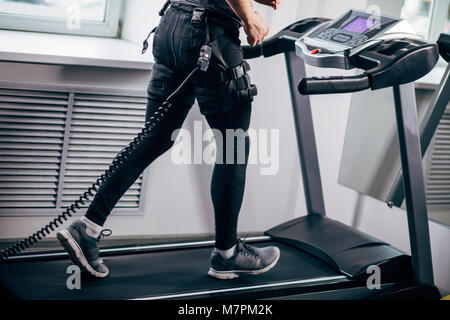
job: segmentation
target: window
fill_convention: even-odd
[[[436,41],[441,33],[450,31],[450,22],[449,18],[450,10],[450,0],[434,0],[433,5],[433,12],[432,12],[430,28],[428,38],[431,41]]]
[[[434,220],[444,223],[450,226],[450,142],[450,106],[448,106],[438,127],[429,151],[427,162],[428,162],[427,179],[427,202],[429,210],[429,217]]]
[[[401,17],[408,21],[418,35],[429,41],[436,41],[441,33],[446,32],[450,32],[450,0],[404,0],[404,4],[402,10]]]
[[[450,143],[450,132],[449,128],[450,124],[450,106],[448,106],[440,122],[430,148],[427,166],[427,202],[429,209],[429,217],[433,220],[450,226]],[[432,41],[436,41],[441,33],[450,33],[450,0],[435,0],[434,3],[428,39]],[[439,65],[443,68],[448,64],[441,58]]]
[[[409,22],[417,34],[425,39],[427,39],[430,26],[430,20],[432,5],[432,1],[428,0],[405,0],[404,5],[402,9],[401,17]]]
[[[69,1],[65,0],[0,0],[0,28],[6,29],[43,32],[94,36],[117,37],[121,8],[121,0],[73,0]]]
[[[450,6],[449,4],[448,10],[446,22],[444,24],[444,28],[443,32],[446,33],[450,33]]]
[[[427,172],[426,181],[426,192],[429,218],[438,222],[450,225],[450,142],[450,107],[447,108],[437,128],[436,133],[430,145],[426,161],[426,168]],[[417,34],[418,34],[428,41],[433,42],[437,41],[441,33],[446,33],[450,32],[450,0],[404,0],[404,5],[402,9],[402,17],[409,22]],[[443,71],[447,68],[447,62],[441,58],[437,66]],[[427,103],[431,103],[431,96],[423,101]]]

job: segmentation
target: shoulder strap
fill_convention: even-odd
[[[222,49],[229,43],[226,41],[219,41],[222,40],[220,39],[225,37],[225,33],[222,29],[220,33],[212,35],[211,30],[208,19],[208,17],[206,14],[205,20],[206,40],[206,44],[210,46],[211,46],[213,54],[217,59],[219,63],[219,67],[223,69],[225,71],[228,67],[222,55]],[[212,41],[210,40],[213,39]]]

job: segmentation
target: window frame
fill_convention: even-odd
[[[448,7],[450,4],[450,0],[433,0],[432,7],[429,18],[430,20],[427,36],[427,41],[436,41],[441,33],[443,33],[443,29],[446,21],[448,18]]]
[[[83,21],[79,29],[71,29],[67,28],[67,19],[50,17],[40,17],[6,13],[0,13],[0,29],[3,29],[19,31],[28,31],[74,35],[78,35],[115,38],[119,32],[119,25],[122,8],[122,0],[106,0],[105,18],[104,21]]]

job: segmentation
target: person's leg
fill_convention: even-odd
[[[226,112],[217,113],[206,116],[208,123],[215,133],[221,135],[216,140],[217,149],[216,154],[217,159],[212,176],[211,187],[211,195],[215,213],[216,243],[216,248],[220,250],[227,250],[236,245],[237,239],[237,227],[238,217],[241,207],[245,188],[246,172],[250,143],[249,138],[246,133],[249,127],[251,115],[251,103],[246,103]]]
[[[130,152],[113,174],[103,181],[85,215],[57,234],[58,238],[63,246],[69,253],[72,260],[90,274],[97,277],[106,277],[110,272],[99,256],[99,248],[98,244],[103,224],[115,205],[148,165],[173,145],[172,134],[176,129],[180,128],[194,100],[193,89],[190,83],[187,88],[172,101],[173,108],[149,135],[145,135],[141,143]],[[180,85],[195,66],[196,60],[192,59],[201,41],[201,34],[193,32],[190,22],[190,18],[184,12],[170,8],[161,20],[154,37],[153,44],[153,54],[155,59],[148,88],[148,101],[146,118],[147,122],[163,103]]]
[[[59,232],[57,236],[64,248],[68,251],[73,262],[94,277],[106,277],[110,272],[99,256],[99,249],[98,244],[103,225],[111,211],[119,200],[140,175],[146,167],[173,145],[172,134],[175,130],[181,127],[194,101],[193,94],[189,93],[181,96],[174,101],[172,109],[151,133],[143,137],[143,139],[127,157],[109,178],[102,183],[84,217],[74,222],[67,228]],[[178,86],[184,80],[168,67],[162,64],[156,63],[153,68],[148,88],[148,101],[146,118],[147,122],[167,98]]]
[[[173,108],[158,125],[127,157],[116,171],[102,183],[87,211],[86,216],[75,222],[66,229],[58,232],[58,239],[70,254],[72,260],[92,275],[103,278],[109,274],[107,268],[98,257],[98,235],[108,215],[122,196],[150,163],[172,146],[172,133],[181,126],[194,100],[193,88],[190,83],[173,102]],[[191,19],[186,13],[170,7],[161,20],[155,33],[153,43],[153,54],[155,59],[148,88],[148,102],[146,120],[150,120],[154,113],[161,105],[177,88],[194,68],[196,64],[196,59],[202,39],[202,34],[192,30]]]
[[[206,115],[207,120],[216,137],[216,162],[213,173],[211,185],[211,195],[214,207],[216,236],[216,246],[211,255],[211,266],[208,272],[210,276],[220,279],[232,279],[238,277],[240,273],[257,274],[267,272],[277,264],[280,256],[280,251],[277,247],[271,246],[263,248],[258,248],[250,245],[237,238],[237,225],[244,194],[246,175],[250,145],[249,137],[247,132],[250,123],[251,109],[251,103],[246,103],[237,105],[229,111]]]
[[[250,144],[249,138],[246,133],[249,127],[251,115],[251,100],[250,95],[238,95],[237,92],[248,93],[251,87],[250,80],[247,74],[240,69],[241,76],[231,81],[215,67],[213,61],[207,73],[199,75],[195,83],[195,90],[201,111],[205,116],[216,136],[217,156],[211,184],[211,195],[214,207],[216,235],[216,246],[211,255],[211,267],[208,272],[209,275],[219,279],[230,279],[238,277],[239,273],[259,274],[268,271],[276,265],[280,256],[280,252],[278,248],[272,246],[260,249],[245,243],[237,239],[237,225],[245,188],[246,173]],[[233,29],[229,26],[219,45],[222,57],[228,68],[243,67],[243,54],[240,45],[238,28]],[[220,25],[215,26],[220,29]]]
[[[163,17],[154,36],[153,47],[153,54],[156,62],[152,69],[151,77],[148,87],[148,102],[146,116],[147,123],[154,113],[185,79],[195,66],[196,61],[195,57],[198,53],[197,49],[200,45],[202,39],[197,33],[193,32],[189,16],[184,12],[170,7]],[[181,127],[188,112],[194,101],[193,87],[189,84],[187,88],[175,99],[174,108],[164,120],[156,131],[145,137],[143,143],[138,146],[114,175],[103,183],[96,194],[86,214],[86,218],[98,225],[102,226],[113,208],[122,196],[135,181],[146,167],[173,145],[171,138],[173,132]]]
[[[155,130],[145,137],[142,141],[133,151],[111,177],[104,181],[95,196],[86,213],[86,218],[98,225],[103,226],[109,214],[123,195],[142,173],[146,167],[166,151],[170,149],[174,142],[172,139],[172,133],[181,127],[193,103],[193,95],[188,95],[177,99],[172,110],[164,119]],[[152,70],[152,76],[148,88],[148,103],[146,113],[146,122],[148,122],[153,115],[163,103],[166,99],[181,83],[184,79],[180,78],[176,73],[163,64],[155,64]]]

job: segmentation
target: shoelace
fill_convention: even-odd
[[[100,233],[99,237],[97,239],[99,240],[106,237],[110,236],[112,234],[112,230],[110,229],[102,229],[102,231]],[[98,258],[96,261],[96,263],[103,264],[104,262],[102,258]]]
[[[250,254],[256,258],[260,256],[259,255],[254,249],[252,246],[246,243],[246,238],[240,238],[239,240],[238,238],[238,243],[242,245],[242,247],[246,249]]]

